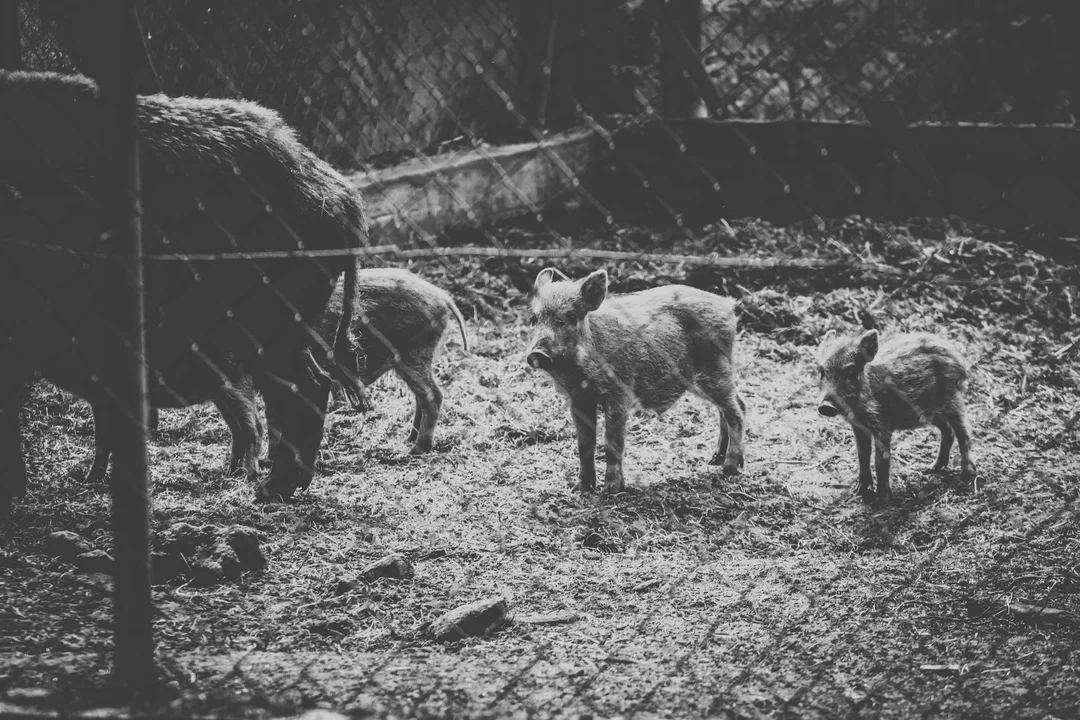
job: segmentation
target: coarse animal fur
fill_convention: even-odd
[[[243,101],[153,96],[138,98],[144,245],[148,258],[145,271],[146,352],[152,404],[163,406],[205,400],[228,380],[222,367],[232,361],[253,378],[261,393],[284,407],[283,437],[269,477],[257,488],[260,500],[286,498],[312,481],[330,383],[311,352],[336,359],[349,358],[352,303],[347,301],[331,351],[316,331],[336,281],[345,272],[345,294],[355,294],[355,260],[349,256],[260,258],[252,260],[156,259],[152,256],[310,250],[354,251],[367,242],[367,220],[362,199],[344,178],[302,146],[277,112]],[[23,494],[26,472],[19,447],[18,411],[35,372],[93,401],[107,400],[105,353],[105,263],[115,211],[107,183],[115,119],[90,79],[49,73],[0,72],[0,303],[0,500]],[[357,403],[363,400],[356,370],[335,362],[331,372],[351,386]]]
[[[721,413],[719,447],[709,462],[722,465],[726,474],[737,473],[743,462],[744,404],[736,389],[732,363],[736,324],[733,300],[687,286],[671,285],[623,295],[607,295],[607,273],[601,269],[578,281],[571,281],[552,267],[538,273],[531,302],[537,328],[526,356],[530,366],[546,371],[569,397],[579,445],[579,487],[585,491],[595,487],[595,428],[598,407],[604,409],[606,424],[606,490],[615,492],[624,488],[622,465],[626,422],[632,410],[647,409],[662,413],[689,390],[714,403]]]
[[[951,342],[931,334],[917,333],[896,335],[879,342],[878,330],[869,330],[858,336],[842,337],[825,336],[819,347],[817,368],[822,395],[817,409],[821,415],[831,417],[841,414],[849,421],[855,435],[859,460],[859,476],[855,491],[861,498],[887,501],[891,495],[890,482],[891,443],[894,431],[912,429],[932,424],[941,432],[941,443],[933,471],[947,467],[954,438],[958,442],[961,458],[961,479],[973,481],[977,470],[971,456],[971,442],[963,397],[968,371],[967,366],[959,351]],[[875,488],[870,467],[871,446],[874,451],[877,483]]]
[[[434,359],[447,330],[451,315],[456,322],[466,353],[469,348],[464,322],[459,309],[450,294],[408,271],[389,268],[359,270],[356,310],[353,328],[366,364],[360,378],[366,387],[392,369],[414,393],[415,409],[408,440],[413,443],[409,454],[418,455],[432,450],[434,431],[441,412],[443,395],[433,369]],[[323,325],[323,333],[330,333],[337,321],[342,299],[339,286],[332,297]],[[271,446],[276,442],[277,410],[268,404],[267,413]]]

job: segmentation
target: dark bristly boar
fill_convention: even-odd
[[[409,454],[418,455],[432,450],[434,431],[440,415],[443,397],[433,369],[434,359],[449,326],[451,317],[455,320],[465,351],[469,349],[463,318],[452,297],[446,292],[407,270],[388,268],[358,270],[358,286],[353,328],[365,367],[359,376],[364,386],[370,385],[390,370],[394,370],[415,396],[415,410],[408,440],[413,443]],[[332,297],[321,329],[326,337],[333,337],[342,307],[342,288],[339,284]],[[277,411],[267,404],[271,449],[276,442]]]
[[[528,364],[551,375],[559,388],[569,396],[578,441],[580,489],[589,490],[595,486],[595,453],[597,409],[603,408],[605,415],[606,490],[614,492],[624,488],[622,465],[626,422],[631,411],[646,409],[662,413],[689,390],[714,403],[720,410],[720,437],[717,451],[709,463],[723,465],[724,474],[736,474],[743,463],[744,405],[736,390],[732,364],[736,325],[733,300],[687,286],[673,285],[622,295],[607,295],[607,273],[601,269],[576,282],[552,268],[542,270],[536,277],[532,305],[537,329],[527,353]]]
[[[822,396],[817,410],[822,416],[833,417],[842,414],[850,423],[855,435],[859,461],[859,474],[856,492],[863,499],[887,501],[890,496],[889,478],[893,431],[912,429],[932,424],[941,432],[941,443],[934,470],[947,467],[954,438],[959,446],[961,461],[961,478],[968,482],[975,479],[976,469],[971,457],[971,439],[966,419],[963,395],[968,371],[965,361],[952,343],[931,334],[917,333],[896,335],[879,342],[877,330],[869,330],[858,336],[823,338],[818,351],[818,372]],[[874,487],[870,462],[872,447],[878,484]]]
[[[354,298],[356,261],[350,254],[367,243],[367,220],[362,199],[346,179],[306,149],[277,113],[246,101],[151,96],[138,97],[144,247],[149,258],[144,275],[150,403],[163,406],[171,396],[189,402],[210,397],[223,382],[220,366],[233,357],[267,399],[282,406],[283,437],[269,475],[256,491],[258,500],[285,499],[312,481],[331,382],[312,356],[313,349],[325,357],[329,349],[316,331],[336,282],[345,272],[347,295]],[[101,181],[110,163],[108,131],[115,123],[91,79],[50,73],[0,72],[0,325],[0,507],[25,491],[26,470],[19,447],[19,410],[34,375],[54,379],[92,401],[103,395],[105,316],[104,255],[110,251],[109,196]],[[347,303],[333,344],[334,356],[348,359],[352,303]],[[355,373],[335,362],[330,374],[346,381],[357,403],[364,398]],[[279,252],[277,258],[211,260],[205,255]],[[302,249],[320,253],[312,257],[285,256]],[[165,260],[152,257],[165,254],[196,255]]]

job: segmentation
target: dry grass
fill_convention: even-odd
[[[684,399],[663,417],[636,417],[628,430],[625,492],[613,497],[570,492],[577,461],[568,409],[549,381],[522,362],[527,333],[521,282],[539,268],[490,261],[415,268],[454,292],[470,320],[471,355],[452,338],[438,366],[446,397],[433,455],[418,459],[404,455],[413,399],[395,378],[371,388],[376,410],[364,418],[333,411],[316,483],[292,505],[254,506],[251,489],[221,477],[228,432],[210,407],[164,413],[153,447],[154,521],[243,522],[264,532],[268,570],[216,588],[156,586],[158,649],[178,708],[260,714],[322,704],[424,716],[671,715],[832,717],[851,715],[1074,716],[1080,706],[1076,626],[1070,622],[1030,623],[1008,612],[1008,602],[1043,603],[1080,614],[1079,461],[1080,432],[1065,425],[1077,407],[1076,359],[1053,357],[1080,328],[1070,309],[1053,303],[1076,290],[1076,271],[1006,244],[941,239],[916,227],[882,229],[855,219],[858,234],[747,222],[703,237],[714,252],[863,253],[911,270],[927,269],[920,248],[945,248],[941,268],[977,280],[1013,263],[978,291],[923,280],[896,290],[859,278],[714,277],[641,262],[611,268],[617,290],[683,278],[740,295],[743,321],[737,352],[741,391],[750,406],[746,472],[728,479],[706,465],[719,434],[716,412],[699,399]],[[77,707],[100,700],[109,647],[107,579],[81,576],[43,554],[42,537],[52,529],[76,529],[108,547],[108,494],[67,474],[69,465],[86,458],[93,435],[86,407],[42,385],[25,411],[33,493],[16,509],[16,528],[1,566],[0,690],[38,685],[65,689],[64,702]],[[828,327],[852,328],[859,309],[875,304],[883,330],[932,329],[956,338],[974,364],[969,400],[980,474],[978,491],[959,483],[957,469],[929,474],[938,439],[931,429],[900,434],[894,453],[893,504],[870,509],[849,497],[856,461],[849,428],[817,416],[811,362],[814,339]],[[566,624],[514,624],[487,638],[434,646],[421,632],[423,623],[461,603],[502,593],[516,616],[574,610],[580,619]],[[685,237],[668,230],[624,228],[579,238],[591,246],[679,248]],[[417,566],[415,580],[348,585],[365,564],[389,552],[403,553]],[[509,242],[543,245],[551,238],[511,229]],[[1030,259],[1033,275],[1014,269]]]

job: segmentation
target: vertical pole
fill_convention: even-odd
[[[0,5],[0,69],[15,70],[21,68],[21,39],[20,35],[18,2],[14,0],[1,0]]]
[[[593,0],[581,4],[582,44],[580,55],[579,86],[577,94],[585,112],[591,115],[607,115],[617,113],[630,113],[641,110],[634,97],[633,86],[614,70],[620,62],[620,34],[630,33],[628,14],[621,8],[622,0]]]
[[[113,506],[112,519],[116,567],[114,601],[114,669],[118,683],[134,693],[147,692],[154,682],[153,645],[151,630],[152,606],[150,587],[148,467],[146,426],[148,413],[145,357],[143,263],[141,231],[141,208],[134,64],[126,52],[116,52],[104,63],[98,79],[105,116],[110,121],[113,149],[109,192],[112,227],[106,273],[107,288],[106,382],[110,392],[110,439],[113,449],[111,484]],[[130,39],[136,32],[133,0],[118,0],[103,7],[114,48],[131,49]]]
[[[688,68],[691,62],[700,64],[702,32],[702,0],[654,0],[654,5],[660,14],[660,58],[659,67],[662,115],[670,118],[691,117],[698,113],[702,101]],[[688,39],[691,47],[686,47]]]
[[[527,124],[538,129],[545,129],[547,118],[547,106],[551,88],[554,44],[554,37],[557,27],[557,17],[556,0],[533,0],[521,3],[517,21],[519,30],[518,41],[519,75],[515,104],[520,110]],[[523,132],[520,137],[529,137],[529,132]]]

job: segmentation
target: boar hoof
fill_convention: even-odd
[[[962,482],[969,483],[975,481],[977,473],[976,467],[972,464],[969,464],[962,469],[960,476]]]
[[[430,452],[431,448],[430,444],[424,445],[417,443],[412,446],[408,452],[409,455],[413,456],[417,456],[426,454]]]
[[[257,487],[255,501],[262,503],[270,503],[285,502],[290,500],[296,488],[292,487],[280,487],[281,483],[276,483],[269,479]]]
[[[711,458],[707,464],[714,466],[721,465],[725,462],[726,452],[716,452]]]

